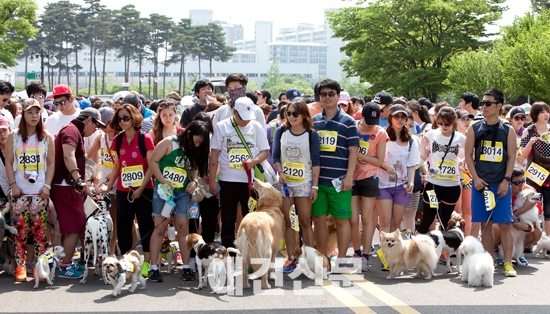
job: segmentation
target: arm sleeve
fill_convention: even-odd
[[[407,161],[407,167],[415,166],[421,163],[420,155],[417,142],[413,140],[413,141],[411,144],[411,148]]]
[[[281,143],[280,143],[282,132],[283,127],[279,127],[275,132],[274,141],[273,139],[272,148],[273,153],[272,155],[273,159],[273,163],[277,162],[281,163]]]
[[[144,139],[145,143],[146,151],[149,151],[154,150],[155,146],[153,141],[151,137],[151,136],[147,133],[144,134]]]
[[[525,137],[524,135],[521,139],[521,145],[520,143],[521,148],[525,148],[527,144],[530,140],[531,136],[529,133],[529,129],[527,127],[524,131]]]
[[[213,135],[211,139],[210,148],[213,149],[221,150],[222,148],[222,144],[223,136],[221,133],[221,129],[220,124],[216,124],[214,128],[214,132]]]
[[[258,150],[258,153],[265,150],[269,151],[270,147],[269,143],[268,143],[266,131],[265,126],[262,126],[258,124],[256,124],[256,132],[257,136],[256,138]]]
[[[316,131],[312,131],[311,138],[310,148],[310,152],[312,164],[312,166],[320,166],[320,144],[319,137]]]
[[[79,131],[74,128],[65,128],[65,132],[59,133],[58,136],[61,136],[61,143],[64,144],[68,144],[74,147],[78,147],[78,139],[79,137],[77,132]]]
[[[359,146],[359,138],[357,128],[357,126],[354,121],[352,124],[349,124],[347,130],[346,139],[347,137],[347,145],[348,147],[355,146]]]

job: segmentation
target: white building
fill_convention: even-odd
[[[206,25],[213,22],[212,21],[213,11],[211,10],[189,10],[189,17],[191,20],[191,25],[193,26]]]

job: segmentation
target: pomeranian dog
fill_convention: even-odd
[[[413,237],[409,240],[403,239],[400,229],[390,233],[380,231],[381,243],[381,248],[390,269],[390,273],[386,279],[393,279],[401,273],[411,268],[417,267],[417,273],[414,277],[421,277],[424,272],[425,279],[431,279],[433,272],[436,267],[438,259],[436,252],[436,247],[432,238],[426,235],[418,235]]]
[[[529,189],[525,189],[518,194],[513,205],[513,210],[514,212],[524,206],[525,202],[535,203],[530,209],[518,216],[523,222],[530,226],[531,233],[539,225],[538,214],[538,209],[536,205],[541,199],[541,194]],[[522,263],[519,258],[523,253],[525,240],[526,236],[526,232],[512,228],[513,246],[512,258],[520,265],[527,265],[526,263]],[[504,252],[501,247],[501,252]]]
[[[548,256],[547,251],[550,250],[550,237],[544,233],[543,234],[537,243],[533,248],[533,254],[536,256],[542,254],[544,255],[544,257],[548,258]]]
[[[478,239],[472,236],[467,236],[459,247],[458,252],[462,253],[465,257],[462,269],[462,275],[461,279],[464,283],[467,281],[469,286],[480,286],[493,287],[493,278],[494,268],[492,256],[488,252],[487,253]]]

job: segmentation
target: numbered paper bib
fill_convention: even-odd
[[[291,182],[300,182],[304,180],[305,178],[305,164],[301,163],[296,163],[285,161],[283,167],[283,172],[285,176],[286,181]]]
[[[437,209],[438,207],[438,203],[439,203],[436,195],[434,190],[429,190],[425,192],[428,196],[429,200],[430,208],[434,208]]]
[[[184,183],[187,176],[187,172],[184,169],[176,167],[165,167],[163,170],[163,176],[166,180],[170,182],[174,188],[183,188]]]
[[[249,198],[247,204],[249,211],[250,212],[254,212],[256,207],[257,202],[254,198],[250,197]]]
[[[487,211],[491,211],[496,205],[494,193],[490,190],[486,188],[483,193],[484,195],[485,206]]]
[[[245,148],[234,148],[236,149],[231,149],[229,152],[229,167],[233,169],[244,169],[243,164],[243,162],[249,158],[250,156]]]
[[[532,162],[525,173],[525,176],[540,186],[542,186],[545,181],[550,173],[549,171],[543,168],[539,165],[533,162]]]
[[[43,167],[41,160],[42,148],[38,148],[38,155],[36,148],[29,148],[24,151],[22,149],[18,150],[18,158],[19,163],[18,170],[30,170],[32,171],[41,170]]]
[[[109,168],[113,168],[114,164],[112,163],[115,161],[113,161],[111,156],[115,156],[113,155],[117,152],[113,150],[109,153],[108,149],[105,146],[102,150],[102,163],[105,167]]]
[[[336,151],[336,147],[338,134],[336,131],[321,131],[318,131],[319,138],[320,140],[320,151],[330,152],[334,152]]]
[[[493,162],[502,162],[503,158],[503,146],[502,142],[495,142],[495,147],[491,147],[491,141],[484,140],[482,146],[482,150],[480,156],[480,160],[484,161]]]
[[[358,153],[360,155],[367,156],[368,151],[370,146],[370,142],[366,141],[365,141],[361,139],[359,144]],[[360,157],[357,159],[362,160]]]
[[[139,165],[135,166],[131,166],[122,168],[121,179],[121,183],[124,188],[134,187],[138,187],[142,185],[144,177],[143,167],[142,165]]]
[[[457,176],[458,170],[457,163],[454,161],[449,160],[445,160],[441,164],[441,160],[437,160],[437,165],[441,165],[439,173],[435,176],[436,179],[443,180],[455,181],[457,180]]]
[[[294,203],[290,208],[289,211],[289,217],[291,224],[292,229],[298,232],[300,231],[299,222],[298,216],[296,210]]]

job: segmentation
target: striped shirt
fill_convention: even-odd
[[[332,180],[341,176],[346,175],[348,167],[349,149],[347,148],[359,145],[359,138],[356,123],[352,117],[346,114],[339,108],[334,117],[329,121],[325,116],[325,108],[321,113],[314,116],[313,120],[315,131],[336,131],[338,134],[336,144],[336,151],[330,152],[321,150],[320,154],[321,166],[319,184],[332,186]]]

